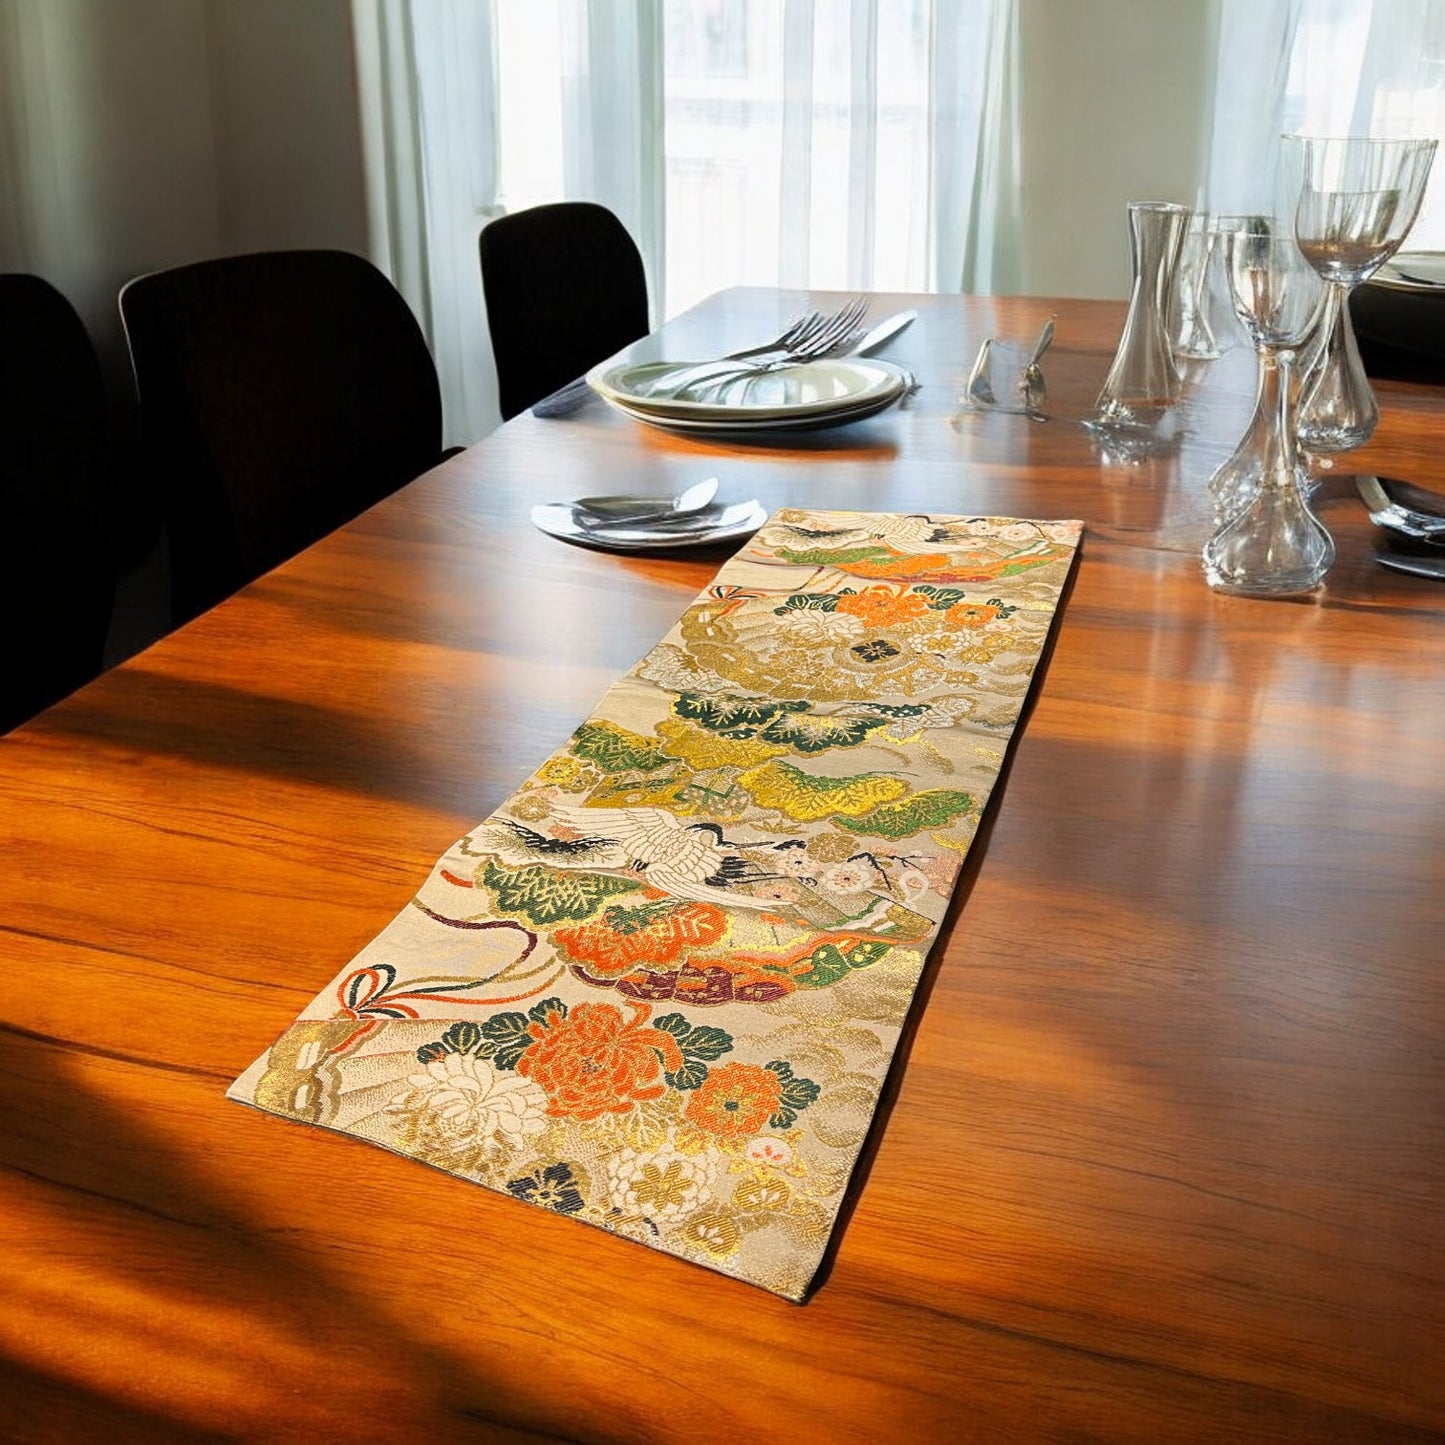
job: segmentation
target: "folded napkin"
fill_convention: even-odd
[[[816,1276],[920,976],[997,776],[1077,549],[1079,522],[788,510],[777,512],[559,750],[437,864],[409,906],[351,961],[228,1092],[235,1100],[381,1144],[486,1187],[798,1299]]]

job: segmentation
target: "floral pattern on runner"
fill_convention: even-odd
[[[929,950],[999,772],[1076,552],[1081,524],[973,517],[787,511],[778,512],[550,759],[438,862],[407,909],[380,932],[231,1088],[230,1097],[402,1152],[527,1204],[590,1223],[798,1300],[817,1272]]]

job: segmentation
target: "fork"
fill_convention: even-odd
[[[867,308],[867,298],[860,296],[823,321],[811,334],[785,348],[776,348],[776,355],[766,355],[765,349],[759,349],[751,360],[733,356],[706,363],[669,375],[664,385],[654,385],[645,395],[650,399],[683,400],[687,393],[705,384],[717,387],[729,380],[763,374],[768,371],[825,357],[853,340]]]
[[[727,354],[718,361],[706,364],[710,366],[726,362],[740,361],[785,350],[805,342],[833,319],[815,310],[806,312],[795,318],[781,334],[771,341]],[[566,416],[576,411],[595,394],[584,374],[533,404],[532,411],[535,416],[546,418]],[[668,371],[667,376],[671,377],[679,373]]]

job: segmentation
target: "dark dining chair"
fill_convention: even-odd
[[[157,471],[170,552],[172,615],[179,625],[319,539],[436,464],[443,456],[440,387],[428,345],[406,301],[376,267],[359,256],[331,249],[252,253],[199,262],[135,278],[120,291],[120,307],[135,375],[146,458]]]
[[[51,284],[31,274],[0,274],[0,609],[0,732],[7,731],[100,673],[115,597],[115,568],[109,546],[112,475],[106,397],[99,360],[87,331],[70,302]]]
[[[647,284],[640,252],[623,225],[609,209],[591,202],[561,202],[541,205],[493,220],[479,234],[479,257],[488,324],[497,370],[501,413],[505,421],[583,374],[595,364],[647,333],[649,328]]]

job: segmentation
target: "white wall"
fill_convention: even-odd
[[[355,62],[348,0],[209,0],[212,91],[215,103],[220,234],[229,248],[333,247],[365,252],[367,231]]]
[[[290,246],[330,246],[365,251],[366,226],[348,0],[7,0],[0,8],[0,270],[34,272],[51,281],[75,303],[101,351],[114,386],[126,363],[114,297],[125,280],[143,272],[228,252]]]
[[[1023,294],[1118,298],[1128,294],[1130,274],[1126,205],[1131,200],[1171,200],[1192,206],[1204,172],[1217,9],[1216,0],[1020,0],[1020,59],[1022,234],[1028,238],[1009,288]]]

